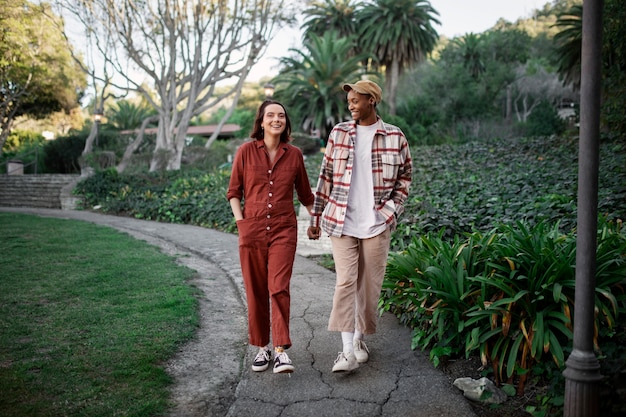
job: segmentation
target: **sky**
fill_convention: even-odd
[[[501,17],[512,23],[519,18],[525,18],[530,16],[532,11],[542,7],[551,0],[430,0],[430,4],[439,14],[438,20],[442,23],[434,26],[439,34],[451,38],[469,33],[481,33],[494,26]],[[277,75],[277,57],[289,56],[288,48],[297,48],[301,46],[301,35],[299,29],[287,28],[279,31],[269,45],[266,54],[251,70],[248,80],[255,81]]]

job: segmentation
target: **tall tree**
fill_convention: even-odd
[[[189,0],[149,0],[141,3],[131,0],[58,0],[71,15],[82,23],[91,48],[99,52],[100,66],[113,71],[112,86],[123,91],[135,91],[144,97],[159,114],[156,144],[150,166],[150,171],[179,169],[187,130],[192,118],[231,98],[234,107],[250,69],[261,57],[276,28],[292,16],[283,0],[223,0],[208,2]],[[217,83],[236,81],[231,87],[218,93],[215,89]],[[144,79],[150,80],[157,97],[145,88]],[[93,74],[98,68],[89,68]]]
[[[50,6],[45,3],[37,4],[22,0],[0,0],[0,148],[1,150],[17,118],[23,116],[42,118],[57,111],[69,112],[79,106],[79,100],[86,83],[86,78],[75,63],[69,52],[64,46],[63,39],[52,20],[59,18],[49,13]]]
[[[310,39],[311,34],[322,36],[329,31],[334,31],[338,38],[349,37],[355,36],[357,31],[356,20],[357,9],[363,6],[363,2],[352,0],[324,0],[322,1],[310,1],[303,13],[305,17],[305,21],[303,25],[304,32],[303,37],[305,41]]]
[[[427,55],[432,52],[438,39],[438,34],[432,25],[441,23],[435,18],[439,13],[425,0],[376,0],[372,3],[368,3],[359,14],[357,23],[360,49],[364,51],[371,51],[376,57],[385,74],[385,94],[389,112],[392,116],[396,114],[396,101],[398,82],[401,75],[408,69],[424,61]]]
[[[565,84],[573,84],[577,90],[580,86],[580,71],[582,40],[582,5],[574,5],[571,9],[559,15],[555,26],[561,30],[554,36],[554,40],[556,47],[556,52],[558,63],[558,72],[560,73]]]
[[[463,60],[463,64],[473,78],[478,79],[485,71],[485,64],[482,56],[483,52],[481,49],[481,38],[479,34],[469,33],[462,37],[453,39],[453,43],[460,48]]]
[[[622,0],[605,0],[603,14],[602,55],[602,75],[603,79],[602,94],[602,120],[611,131],[615,132],[626,133],[626,118],[624,112],[626,105],[626,13]],[[577,4],[560,14],[555,25],[561,31],[554,37],[558,67],[564,83],[571,83],[578,88],[580,84],[583,5]]]
[[[343,120],[348,116],[347,111],[346,96],[342,89],[342,84],[350,80],[355,80],[368,73],[364,72],[361,62],[370,56],[366,54],[352,56],[350,52],[354,46],[352,38],[338,37],[335,32],[329,31],[321,37],[311,33],[302,50],[290,49],[294,56],[281,58],[282,70],[273,81],[277,86],[276,94],[293,112],[301,117],[300,124],[306,131],[317,130],[325,141],[334,124]]]
[[[626,9],[622,0],[605,0],[605,7],[603,23],[603,118],[610,130],[626,135],[626,83]]]

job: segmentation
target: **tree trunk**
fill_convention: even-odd
[[[97,122],[94,122],[91,127],[91,129],[85,143],[85,146],[81,154],[84,157],[93,152],[93,144],[98,134],[98,129],[99,127]]]
[[[5,144],[9,134],[10,134],[12,128],[13,120],[8,120],[5,124],[4,121],[0,127],[0,153],[1,155],[2,151],[4,144]]]
[[[152,172],[165,170],[171,157],[171,154],[173,150],[173,129],[170,129],[164,125],[163,118],[160,118],[157,130],[156,142],[151,161],[149,170]]]
[[[394,59],[390,66],[387,67],[386,71],[386,83],[385,81],[387,91],[383,92],[383,97],[387,97],[382,100],[387,103],[388,113],[393,116],[397,115],[396,114],[396,101],[398,84],[400,68],[399,67],[399,60]]]
[[[158,116],[152,116],[147,118],[143,121],[139,131],[135,139],[132,143],[128,145],[120,162],[115,169],[120,173],[121,173],[126,169],[130,162],[130,159],[137,150],[143,141],[145,130],[148,124],[154,122],[158,120]]]
[[[90,132],[85,142],[84,148],[79,159],[79,164],[81,172],[81,176],[89,176],[93,174],[93,167],[89,165],[88,157],[93,151],[93,144],[98,134],[98,123],[94,122],[91,127]]]
[[[511,122],[512,114],[512,86],[509,84],[506,89],[506,107],[505,120],[508,124],[509,123]]]

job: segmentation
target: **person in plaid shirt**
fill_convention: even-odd
[[[411,181],[412,165],[409,146],[405,135],[398,127],[385,123],[377,114],[377,106],[382,100],[382,90],[377,84],[369,80],[361,80],[353,84],[343,84],[343,90],[347,92],[347,101],[352,120],[337,124],[330,133],[321,167],[313,205],[311,224],[307,232],[309,239],[318,240],[322,231],[330,236],[336,272],[336,282],[332,309],[329,320],[328,330],[341,332],[343,347],[334,363],[333,372],[351,371],[369,360],[369,350],[363,341],[363,335],[375,333],[378,318],[377,307],[385,272],[390,243],[391,231],[395,228],[397,219],[403,212]]]

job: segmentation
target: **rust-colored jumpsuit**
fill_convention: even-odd
[[[266,346],[270,341],[270,325],[273,345],[287,348],[291,346],[289,330],[290,308],[290,283],[297,242],[297,221],[294,206],[294,187],[297,192],[298,200],[305,206],[311,205],[314,200],[301,151],[295,146],[285,143],[281,143],[272,166],[263,139],[244,143],[238,150],[234,159],[227,197],[243,200],[243,219],[238,222],[240,260],[248,307],[249,344],[256,346]]]

